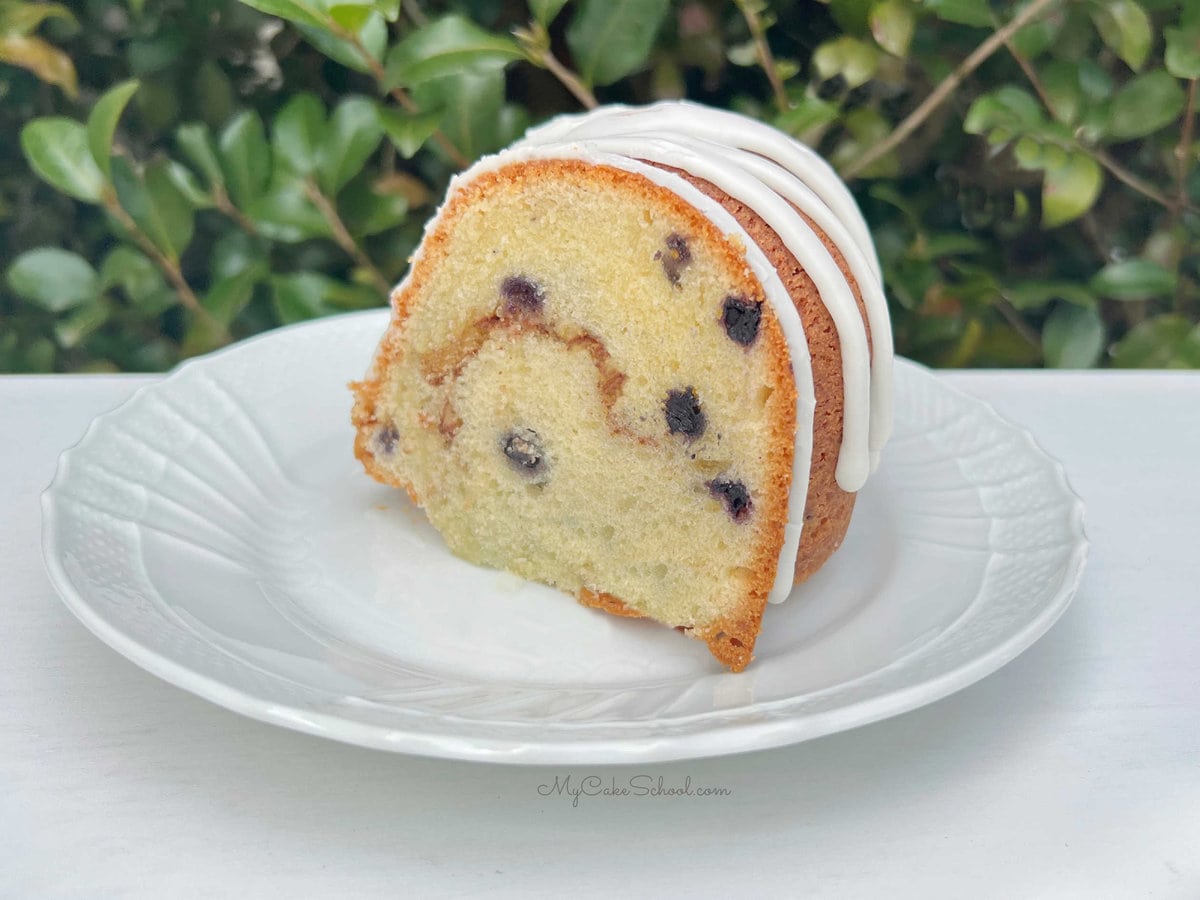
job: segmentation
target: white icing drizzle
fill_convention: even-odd
[[[809,440],[796,440],[784,538],[769,601],[782,602],[790,594],[802,527],[810,471],[815,400],[811,361],[801,317],[772,263],[727,210],[683,178],[648,163],[671,166],[710,183],[752,209],[772,228],[812,279],[837,329],[842,361],[845,404],[843,434],[837,467],[837,482],[846,491],[858,491],[878,462],[878,455],[891,433],[892,334],[879,269],[869,231],[850,193],[833,169],[810,149],[770,127],[742,116],[681,101],[668,101],[645,107],[607,106],[586,114],[561,116],[531,131],[510,149],[483,159],[451,181],[450,194],[482,173],[534,158],[578,159],[639,174],[677,194],[745,248],[747,263],[762,285],[788,345],[797,393],[797,436],[809,434]],[[824,244],[796,209],[808,216],[838,249],[859,286],[867,314],[866,326],[845,277]],[[425,228],[429,235],[441,216],[440,212]]]

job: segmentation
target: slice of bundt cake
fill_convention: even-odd
[[[610,107],[553,121],[457,177],[392,299],[393,316],[366,377],[355,385],[356,454],[374,478],[406,489],[457,555],[558,587],[607,612],[657,619],[707,643],[715,657],[737,672],[749,663],[767,600],[781,600],[840,546],[859,490],[890,430],[891,333],[870,236],[847,189],[813,152],[760,122],[675,101],[642,108]]]

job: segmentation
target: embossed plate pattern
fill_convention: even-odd
[[[785,604],[768,608],[754,664],[738,676],[721,672],[702,645],[650,622],[620,619],[581,606],[552,590],[456,560],[404,495],[369,481],[352,455],[346,382],[360,375],[386,320],[382,311],[289,327],[185,365],[93,423],[78,445],[64,453],[44,501],[44,552],[52,580],[68,606],[102,640],[147,670],[204,698],[263,721],[359,745],[434,756],[517,763],[605,763],[665,761],[779,746],[864,724],[935,701],[1001,667],[1037,639],[1065,609],[1078,583],[1086,553],[1081,506],[1060,468],[1022,431],[912,363],[897,364],[897,432],[860,500],[844,549]]]

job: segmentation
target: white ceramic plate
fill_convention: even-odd
[[[370,747],[435,756],[515,763],[611,763],[673,760],[784,745],[878,720],[936,700],[994,671],[1034,642],[1061,615],[1077,586],[1086,553],[1081,504],[1060,469],[1028,435],[910,362],[897,364],[897,432],[859,502],[845,545],[829,564],[783,605],[768,608],[754,663],[742,674],[724,673],[701,644],[651,622],[622,619],[583,607],[556,591],[457,560],[402,493],[371,482],[352,455],[346,382],[362,374],[387,315],[373,311],[284,329],[185,365],[93,423],[78,445],[65,453],[44,500],[44,550],[51,578],[70,609],[109,646],[163,679],[240,713],[298,730]]]

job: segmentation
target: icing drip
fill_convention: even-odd
[[[651,163],[670,166],[707,181],[752,209],[773,229],[812,279],[836,327],[841,351],[845,402],[843,436],[837,466],[837,482],[844,491],[857,491],[878,464],[879,452],[891,434],[892,333],[879,268],[869,231],[850,193],[833,169],[817,153],[770,127],[741,116],[682,101],[668,101],[645,107],[607,106],[588,113],[559,117],[530,131],[508,150],[483,159],[451,181],[450,193],[478,175],[519,161],[537,158],[578,159],[639,174],[677,194],[745,248],[747,262],[762,284],[788,345],[797,393],[797,436],[809,434],[808,440],[796,440],[784,538],[769,602],[782,602],[791,591],[794,564],[799,546],[810,470],[815,399],[811,361],[800,315],[772,263],[724,207],[704,195],[688,181]],[[867,315],[866,327],[853,294],[829,250],[805,220],[805,215],[822,230],[842,255],[861,292]],[[440,215],[425,226],[430,235]]]

